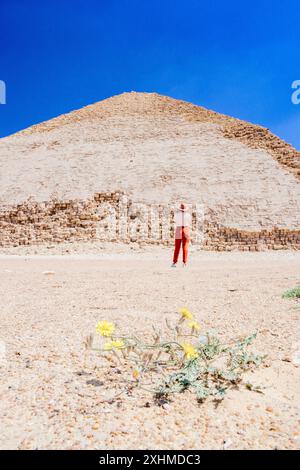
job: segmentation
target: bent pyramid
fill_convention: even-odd
[[[49,211],[43,212],[52,203],[52,216],[58,220],[60,215],[53,214],[54,200],[58,211],[67,209],[66,204],[72,205],[74,201],[93,201],[97,194],[126,193],[131,201],[171,205],[183,201],[193,204],[203,204],[208,218],[214,224],[223,229],[233,230],[235,234],[279,230],[292,233],[288,243],[282,245],[295,246],[299,245],[300,211],[300,153],[264,128],[220,114],[192,104],[153,93],[131,93],[121,94],[29,128],[0,140],[0,243],[5,244],[31,243],[51,240],[60,241],[57,223],[54,236],[49,219]],[[68,240],[68,228],[73,229],[70,217],[60,225]],[[86,224],[86,238],[93,237],[93,230]],[[40,236],[38,230],[46,232],[47,236]],[[48,228],[42,228],[44,222]]]

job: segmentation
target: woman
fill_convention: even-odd
[[[183,260],[183,265],[185,268],[187,261],[188,252],[188,248],[190,237],[190,228],[192,219],[190,214],[185,204],[181,203],[179,209],[175,213],[175,244],[172,267],[176,267],[180,250],[182,244]]]

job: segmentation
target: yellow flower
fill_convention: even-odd
[[[199,331],[201,329],[200,324],[196,321],[193,320],[188,323],[189,327],[193,330]]]
[[[135,380],[136,379],[137,380],[139,376],[140,375],[138,370],[135,369],[132,374]]]
[[[192,313],[186,308],[180,308],[179,311],[180,312],[182,317],[185,319],[189,320],[193,320],[194,318]]]
[[[104,344],[104,349],[108,351],[108,350],[117,349],[123,349],[125,346],[125,344],[123,340],[113,340],[109,342]]]
[[[113,323],[109,322],[104,320],[99,322],[96,327],[96,332],[100,335],[106,337],[111,337],[112,333],[115,331],[115,327]]]
[[[193,359],[197,357],[198,357],[198,353],[194,347],[189,343],[185,343],[181,344],[182,347],[184,352],[185,358],[189,360],[189,359]]]

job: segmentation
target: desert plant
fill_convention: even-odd
[[[291,298],[300,299],[300,286],[296,286],[296,287],[286,291],[283,295],[283,296],[281,297],[290,299]]]
[[[162,333],[153,325],[152,341],[146,342],[138,336],[128,336],[121,333],[116,334],[116,328],[114,324],[105,320],[98,323],[95,331],[102,337],[102,343],[100,347],[95,347],[93,337],[89,336],[86,341],[86,347],[100,352],[108,360],[123,368],[123,377],[129,376],[126,380],[127,388],[140,387],[153,393],[156,398],[167,398],[174,393],[181,393],[188,389],[194,393],[200,402],[211,396],[217,400],[222,400],[229,388],[236,387],[243,382],[243,373],[249,369],[260,365],[265,356],[250,353],[248,348],[256,337],[254,334],[227,344],[223,344],[215,333],[210,332],[199,336],[200,326],[189,309],[181,308],[178,320],[172,325],[166,320],[166,338],[162,339]],[[245,383],[246,389],[260,391],[259,387]]]

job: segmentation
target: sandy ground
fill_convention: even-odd
[[[231,449],[293,449],[300,448],[300,368],[297,364],[300,354],[300,311],[297,302],[281,299],[282,292],[299,284],[300,252],[243,253],[194,253],[189,268],[170,269],[169,252],[160,249],[150,253],[101,253],[88,256],[26,257],[2,255],[0,261],[0,365],[1,372],[0,393],[0,448],[27,449],[108,449],[219,449],[225,447]],[[164,318],[173,319],[183,304],[193,310],[204,330],[215,329],[226,339],[258,331],[255,351],[268,354],[266,364],[246,378],[253,383],[264,387],[264,395],[242,389],[230,391],[226,399],[217,408],[211,400],[201,405],[188,393],[174,397],[171,402],[163,407],[155,405],[150,394],[144,391],[137,391],[130,395],[123,394],[111,403],[106,401],[118,391],[120,376],[117,369],[109,368],[95,352],[84,353],[83,340],[94,328],[99,319],[113,319],[125,331],[147,333],[153,323],[160,325]],[[52,275],[45,275],[44,271],[53,271]],[[89,384],[90,379],[100,381]]]

